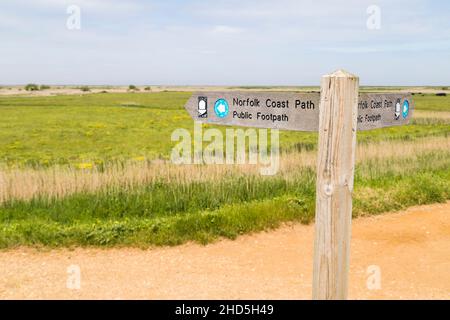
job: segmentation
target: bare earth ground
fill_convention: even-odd
[[[76,249],[40,250],[25,248],[0,251],[0,299],[51,299],[87,298],[93,299],[310,299],[311,293],[313,226],[293,225],[269,232],[243,236],[234,241],[225,240],[206,246],[191,244],[171,248],[137,249]],[[450,202],[411,208],[403,212],[356,219],[353,223],[349,297],[355,299],[450,299]],[[66,283],[68,277],[67,268],[71,265],[78,265],[81,270],[81,290],[68,289]],[[370,276],[367,268],[372,265],[379,266],[381,273],[381,290],[369,290],[366,283]]]
[[[41,91],[35,91],[31,92],[24,90],[23,86],[8,86],[0,89],[0,96],[43,96],[66,95],[81,95],[95,93],[100,93],[105,91],[109,93],[125,93],[130,92],[126,86],[116,86],[112,87],[96,86],[90,86],[90,92],[82,92],[79,88],[68,86],[57,86]],[[140,86],[139,89],[136,93],[161,92],[166,91],[182,91],[186,92],[201,91],[246,91],[244,90],[259,91],[319,91],[320,87],[294,87],[290,86],[272,87],[251,87],[209,86],[151,86],[151,91],[146,91],[144,86]],[[429,94],[442,93],[450,94],[450,90],[448,89],[433,88],[427,87],[406,87],[398,89],[394,88],[385,87],[383,88],[377,88],[374,90],[378,92],[413,93],[425,93]],[[365,89],[370,90],[370,88]]]

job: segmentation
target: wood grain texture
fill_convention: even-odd
[[[317,176],[315,230],[313,285],[313,299],[346,299],[347,293],[351,228],[352,200],[356,142],[359,78],[344,71],[339,70],[322,78],[320,108],[318,157]]]

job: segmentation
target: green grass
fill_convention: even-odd
[[[10,200],[0,205],[0,249],[23,245],[66,246],[101,246],[124,245],[138,246],[159,245],[176,245],[190,240],[206,243],[221,237],[234,238],[240,234],[274,228],[285,222],[309,223],[313,220],[315,204],[315,171],[300,166],[286,179],[281,176],[269,177],[233,174],[223,179],[198,182],[158,181],[128,188],[111,187],[90,193],[77,193],[57,199],[44,196],[28,200]],[[142,156],[150,158],[167,158],[174,144],[169,139],[174,128],[193,129],[193,122],[182,107],[191,94],[176,92],[163,93],[91,94],[79,96],[30,97],[0,97],[0,163],[7,163],[12,166],[50,166],[54,164],[74,164],[87,161],[114,162]],[[413,156],[366,161],[356,167],[353,215],[358,216],[402,209],[412,205],[440,202],[450,199],[450,149]],[[358,143],[363,144],[389,140],[412,141],[435,136],[449,136],[450,124],[446,118],[416,118],[409,126],[378,129],[358,133]],[[281,147],[283,151],[302,150],[315,150],[317,143],[317,133],[281,132]],[[416,109],[427,111],[450,111],[450,98],[431,95],[415,95]]]
[[[413,96],[413,98],[416,104],[416,109],[420,110],[431,111],[450,111],[450,95],[444,96],[437,96],[434,94],[417,94]]]
[[[86,162],[104,162],[124,160],[144,156],[150,159],[162,158],[168,159],[174,144],[170,139],[172,131],[177,128],[193,129],[193,122],[183,107],[191,93],[181,92],[163,92],[159,93],[91,94],[83,95],[40,97],[0,97],[0,162],[16,166],[48,166],[54,164],[74,164]],[[389,140],[410,140],[426,136],[443,136],[449,134],[448,121],[436,120],[414,121],[412,125],[401,127],[387,128],[358,133],[358,143]],[[318,134],[301,132],[285,132],[280,135],[281,150],[286,151],[316,148]],[[427,110],[450,111],[450,97],[437,97],[433,95],[415,96],[417,110]]]
[[[131,94],[92,94],[80,96],[61,96],[40,98],[0,98],[0,159],[10,164],[39,165],[75,163],[91,160],[111,160],[141,156],[156,158],[167,156],[171,149],[170,137],[173,130],[179,127],[188,127],[191,121],[186,112],[182,112],[182,106],[189,97],[187,93],[171,93]]]
[[[221,237],[233,238],[240,234],[274,228],[287,221],[311,222],[314,214],[315,190],[315,172],[310,169],[300,169],[292,173],[297,179],[284,180],[280,177],[245,176],[237,177],[232,176],[221,181],[188,183],[184,184],[156,182],[127,191],[107,189],[94,193],[75,194],[62,199],[36,199],[29,201],[10,201],[0,206],[0,247],[28,245],[64,246],[69,245],[129,245],[138,246],[179,244],[189,240],[205,243]],[[372,214],[401,209],[412,205],[446,201],[450,196],[450,151],[445,150],[420,156],[414,159],[390,159],[366,162],[356,168],[353,216]]]

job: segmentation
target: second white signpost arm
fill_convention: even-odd
[[[347,290],[349,263],[352,209],[352,197],[354,174],[358,101],[359,78],[344,71],[340,70],[322,78],[321,88],[319,130],[316,200],[313,288],[313,299],[347,299]]]

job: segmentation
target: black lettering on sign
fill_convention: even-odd
[[[203,92],[193,95],[185,107],[193,119],[200,122],[221,125],[227,125],[302,131],[318,131],[320,112],[320,93],[316,92],[308,93],[278,92]],[[368,130],[385,127],[405,125],[410,121],[414,108],[414,102],[411,95],[406,93],[383,94],[371,93],[360,93],[358,103],[357,130]],[[205,111],[203,116],[199,117],[199,100],[200,96],[205,101],[204,105]]]

